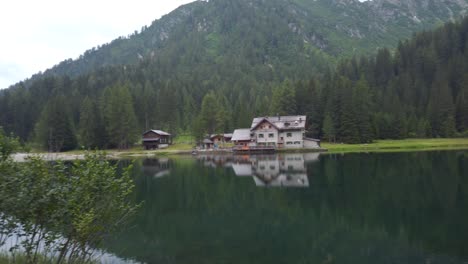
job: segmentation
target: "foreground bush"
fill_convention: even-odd
[[[119,174],[116,166],[107,161],[103,153],[91,153],[86,155],[84,160],[68,164],[61,162],[46,162],[37,157],[30,157],[26,163],[15,163],[8,156],[10,151],[4,151],[0,160],[0,247],[8,237],[15,236],[21,238],[9,251],[14,253],[20,251],[26,263],[37,263],[41,257],[50,256],[49,262],[62,263],[80,263],[92,261],[95,249],[99,247],[104,237],[113,231],[135,211],[137,206],[132,203],[130,197],[134,189],[134,185],[129,173],[131,166]],[[4,135],[3,142],[8,141]]]

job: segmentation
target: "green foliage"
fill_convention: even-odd
[[[334,70],[317,65],[316,50],[312,48],[312,38],[305,42],[298,32],[304,33],[308,18],[294,19],[294,15],[281,8],[273,14],[262,11],[270,5],[282,5],[283,1],[254,2],[260,11],[245,7],[247,1],[229,3],[214,0],[205,6],[210,12],[221,11],[227,15],[212,24],[194,19],[196,31],[182,23],[177,27],[177,34],[184,34],[184,39],[167,38],[158,55],[147,54],[139,63],[123,66],[110,66],[73,78],[56,76],[36,79],[4,91],[0,95],[0,123],[7,133],[18,135],[21,141],[31,141],[35,131],[37,140],[44,148],[56,151],[76,148],[76,133],[85,148],[103,147],[126,148],[136,142],[141,132],[151,129],[164,129],[172,134],[194,132],[199,139],[203,133],[231,132],[234,128],[249,127],[252,117],[281,114],[307,114],[307,136],[321,138],[324,134],[325,113],[329,113],[336,130],[336,140],[343,142],[370,142],[374,139],[417,137],[450,137],[466,130],[468,126],[467,87],[468,82],[467,45],[468,18],[456,23],[449,23],[437,30],[416,34],[412,39],[400,42],[396,50],[380,49],[375,56],[348,58],[340,61]],[[336,4],[314,1],[324,13]],[[322,36],[317,33],[313,39],[321,44]],[[312,4],[300,1],[301,6]],[[127,41],[123,40],[116,41],[119,45]],[[240,38],[244,41],[229,41]]]
[[[328,113],[327,113],[323,122],[323,128],[324,138],[328,140],[330,142],[335,142],[336,140],[336,129],[330,114]]]
[[[76,148],[77,143],[76,134],[75,134],[73,122],[70,115],[68,106],[66,104],[66,100],[64,96],[58,96],[51,99],[47,104],[42,111],[39,121],[37,122],[35,130],[37,141],[41,146],[51,152],[67,151]]]
[[[200,114],[200,118],[199,122],[204,131],[209,134],[212,134],[220,132],[224,132],[224,126],[226,115],[227,114],[222,105],[220,101],[213,91],[211,91],[204,96],[202,102]],[[198,129],[198,136],[200,135]]]
[[[83,102],[81,106],[79,124],[79,128],[78,132],[80,145],[88,149],[93,148],[102,148],[106,145],[105,139],[106,135],[105,132],[105,128],[103,124],[103,120],[101,116],[101,112],[93,101],[88,97],[86,97]]]
[[[271,103],[270,115],[292,115],[296,114],[297,110],[296,99],[295,88],[293,84],[290,80],[285,80],[282,84],[277,86],[273,89]]]
[[[89,262],[92,258],[93,250],[99,246],[105,236],[115,229],[131,214],[135,211],[136,207],[130,200],[134,185],[129,173],[131,168],[125,169],[122,175],[118,175],[116,166],[105,160],[105,156],[97,153],[88,153],[83,160],[67,165],[62,162],[52,163],[44,161],[37,157],[31,157],[26,163],[16,163],[6,160],[0,162],[0,224],[3,238],[7,238],[13,235],[17,235],[21,238],[10,250],[10,252],[20,252],[25,255],[26,263],[37,263],[41,257],[52,256],[55,263],[78,263]]]
[[[16,150],[18,150],[20,144],[19,143],[18,139],[12,136],[7,136],[4,131],[2,127],[0,127],[0,161],[5,161],[9,156],[11,154]]]
[[[106,132],[108,136],[110,145],[122,149],[128,149],[136,140],[137,132],[138,134],[137,127],[136,118],[134,110],[133,101],[127,84],[122,85],[107,88],[104,92],[104,119],[106,126]]]

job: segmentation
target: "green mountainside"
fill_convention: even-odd
[[[399,40],[410,37],[414,32],[432,28],[464,15],[468,9],[468,0],[447,0],[443,1],[427,0],[376,0],[364,2],[353,0],[240,0],[233,1],[220,0],[198,1],[185,5],[127,37],[121,37],[108,44],[88,50],[76,60],[67,60],[46,71],[44,75],[60,75],[77,76],[108,65],[133,64],[148,58],[165,57],[172,64],[183,64],[189,68],[194,66],[198,62],[183,60],[184,55],[210,56],[217,62],[221,60],[241,59],[252,65],[261,65],[269,67],[290,63],[298,64],[305,59],[313,59],[314,63],[308,66],[320,71],[336,58],[373,53],[380,47],[395,47]]]
[[[468,127],[468,51],[468,19],[446,24],[438,29],[420,33],[396,45],[389,44],[390,49],[376,49],[384,42],[396,42],[398,27],[406,29],[401,34],[411,34],[410,28],[421,29],[432,27],[463,12],[466,2],[458,0],[439,2],[426,0],[410,1],[385,0],[360,3],[352,0],[313,1],[257,0],[241,0],[235,1],[211,0],[207,2],[199,1],[182,7],[159,20],[141,32],[86,53],[76,61],[70,61],[0,92],[0,126],[26,141],[39,143],[42,147],[54,151],[72,149],[78,146],[126,148],[138,140],[140,133],[148,129],[165,129],[173,134],[190,133],[200,139],[206,133],[231,132],[236,128],[249,127],[253,117],[280,114],[304,114],[308,116],[309,136],[345,142],[369,142],[377,138],[433,137],[450,137],[464,134]]]

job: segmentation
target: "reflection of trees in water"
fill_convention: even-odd
[[[423,153],[328,155],[321,156],[318,162],[305,164],[310,184],[308,189],[257,189],[248,178],[236,177],[233,170],[224,166],[212,168],[197,162],[174,162],[170,177],[159,179],[147,177],[145,181],[138,180],[138,199],[146,201],[139,215],[129,229],[108,244],[111,251],[146,262],[191,263],[195,262],[212,263],[227,262],[250,263],[322,263],[328,260],[332,263],[423,263],[429,258],[434,263],[461,263],[468,258],[468,159],[466,153],[448,152],[429,152]]]

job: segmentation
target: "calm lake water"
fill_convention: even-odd
[[[134,170],[137,185],[135,199],[144,202],[137,216],[120,232],[107,241],[105,250],[121,258],[147,263],[359,263],[432,263],[468,263],[468,151],[463,151],[435,152],[331,155],[303,154],[244,156],[200,156],[193,158],[136,160]]]

